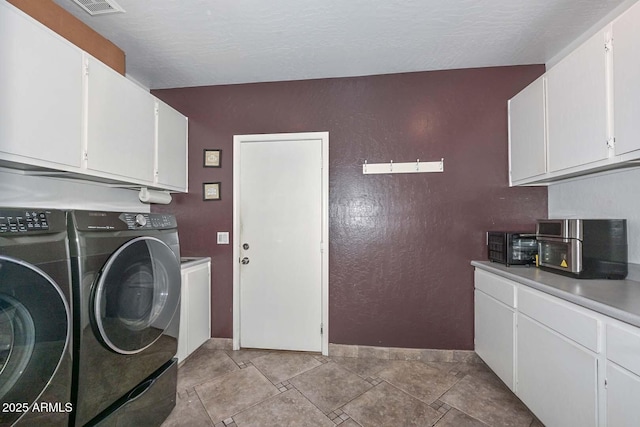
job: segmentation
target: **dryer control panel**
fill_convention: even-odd
[[[49,224],[49,216],[50,212],[42,210],[8,209],[0,209],[0,233],[24,233],[48,231],[50,227]]]
[[[94,211],[73,211],[72,216],[75,228],[81,231],[115,231],[138,230],[164,230],[177,228],[177,222],[174,216],[169,214],[153,213],[126,213]]]
[[[129,230],[140,229],[165,229],[176,228],[177,224],[174,216],[167,214],[143,213],[122,213],[119,218],[125,222]]]

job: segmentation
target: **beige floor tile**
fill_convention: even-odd
[[[267,426],[290,427],[333,427],[335,424],[301,394],[296,390],[292,389],[252,407],[233,417],[237,425],[243,427],[263,427]]]
[[[377,377],[377,374],[391,363],[390,360],[362,358],[338,357],[330,357],[331,360],[364,378],[371,377]]]
[[[230,359],[224,351],[218,350],[212,350],[201,347],[188,358],[178,371],[178,381],[177,386],[178,392],[210,380],[235,370],[239,370],[238,366]]]
[[[211,419],[216,423],[226,419],[266,399],[279,393],[275,386],[260,373],[256,368],[250,366],[244,369],[232,372],[202,384],[195,387],[197,393]]]
[[[362,426],[353,420],[354,419],[349,418],[349,419],[340,424],[339,423],[340,427],[360,427]]]
[[[438,421],[435,425],[435,427],[488,427],[488,425],[454,408],[452,408],[445,414],[443,418]]]
[[[430,426],[442,415],[423,402],[386,383],[381,383],[341,408],[354,420],[364,427],[395,426]]]
[[[389,366],[379,372],[378,376],[404,391],[428,404],[434,401],[453,386],[460,379],[449,371],[450,365],[443,362],[442,364],[411,361],[392,361]]]
[[[306,372],[292,379],[290,382],[297,389],[322,411],[326,413],[333,411],[366,391],[373,386],[355,374],[343,368],[335,363],[327,363]]]
[[[275,384],[287,380],[322,364],[309,353],[287,352],[274,352],[269,354],[262,356],[252,360],[252,364],[256,367],[271,381]]]
[[[531,424],[530,427],[544,427],[544,426],[538,419],[534,417],[534,419]]]
[[[242,349],[240,350],[230,351],[226,351],[227,355],[233,360],[237,363],[241,363],[242,362],[246,363],[251,361],[256,358],[272,353],[273,352],[269,350],[247,349]]]
[[[194,392],[191,396],[186,393],[182,393],[176,397],[176,406],[162,425],[162,427],[179,427],[183,426],[198,427],[212,427],[214,424],[207,413],[198,396]]]
[[[510,426],[524,426],[529,427],[533,418],[530,412],[508,388],[502,383],[497,378],[493,373],[474,373],[464,377],[439,399],[440,400],[489,425]]]
[[[452,370],[466,374],[484,374],[492,372],[484,362],[480,363],[466,363],[462,362],[462,363],[457,362]]]

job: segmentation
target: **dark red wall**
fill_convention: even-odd
[[[473,259],[486,259],[485,236],[486,230],[533,228],[534,220],[547,214],[547,188],[507,188],[507,100],[544,72],[542,65],[414,73],[363,77],[174,89],[153,92],[190,118],[189,147],[189,195],[176,195],[171,205],[153,209],[172,212],[178,217],[183,256],[212,256],[212,336],[232,337],[232,246],[215,245],[216,231],[232,231],[233,134],[328,131],[330,142],[330,302],[329,339],[330,343],[441,349],[473,349]],[[362,175],[362,162],[412,162],[419,158],[422,162],[445,159],[445,173],[378,175]],[[222,148],[222,169],[202,168],[203,148]],[[222,181],[222,201],[202,202],[202,182]]]

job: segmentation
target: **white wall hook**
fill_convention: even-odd
[[[399,163],[394,163],[392,159],[389,163],[376,163],[369,164],[366,159],[363,165],[363,174],[377,174],[400,173],[419,173],[444,172],[444,157],[440,161],[428,162],[420,162],[420,158],[415,161],[417,162]]]

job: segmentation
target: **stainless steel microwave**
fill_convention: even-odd
[[[624,279],[628,272],[627,226],[625,219],[546,219],[537,221],[536,233],[538,244],[539,265],[542,269],[577,278],[594,279]]]

